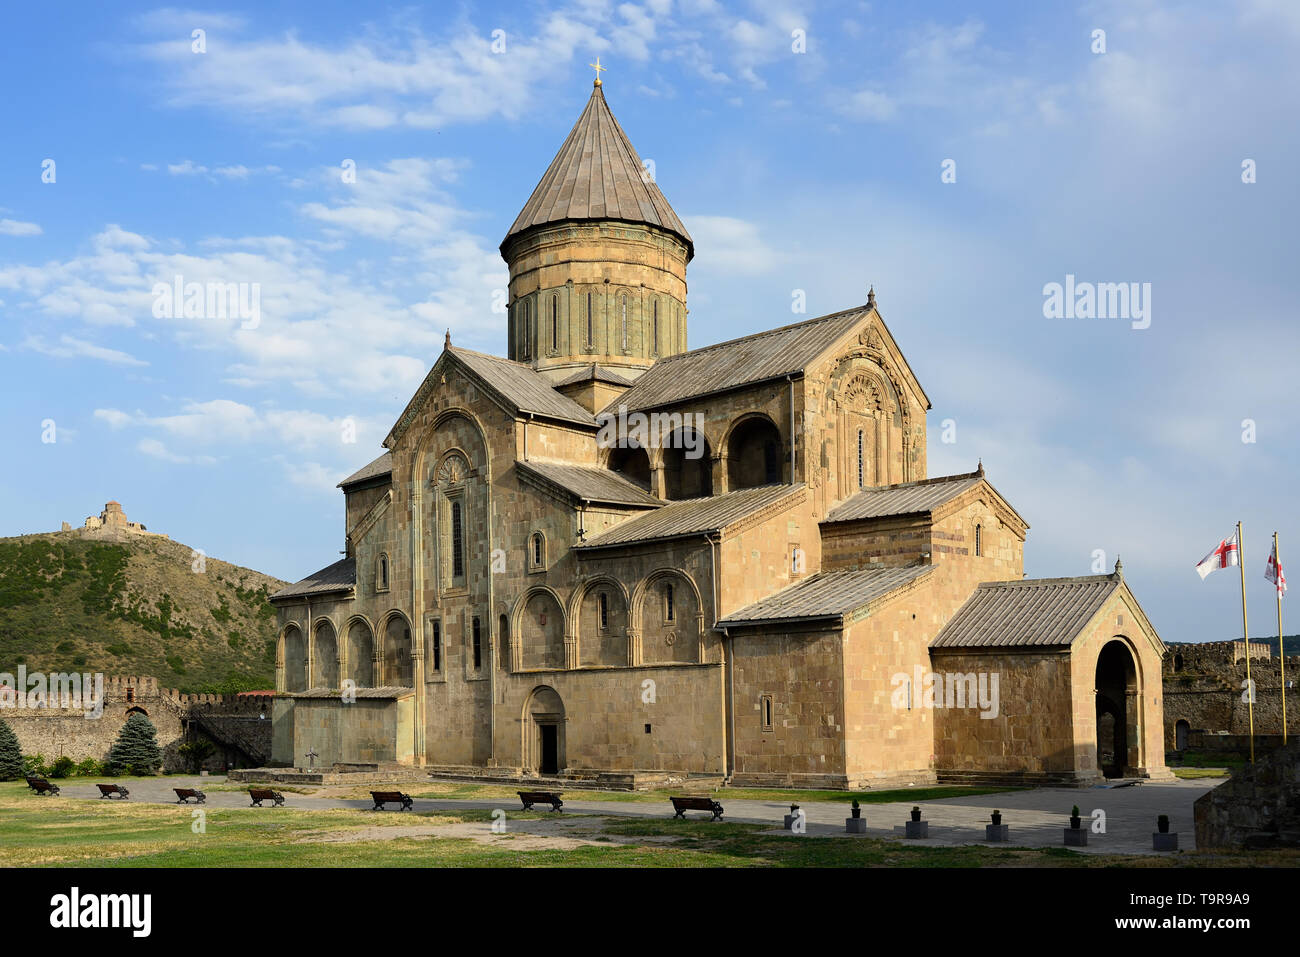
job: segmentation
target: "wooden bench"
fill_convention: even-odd
[[[396,803],[400,804],[399,810],[410,810],[413,805],[413,798],[399,791],[372,791],[371,793],[374,804],[373,810],[378,811],[383,810],[386,803]]]
[[[534,791],[519,791],[518,793],[523,805],[523,811],[532,810],[534,804],[550,804],[553,811],[557,812],[561,811],[563,803],[560,796],[562,792]]]
[[[721,820],[723,816],[723,807],[719,802],[707,797],[681,796],[671,796],[670,799],[675,810],[674,818],[680,818],[685,819],[685,812],[689,810],[705,811],[710,812],[713,816],[712,820]]]
[[[110,798],[128,799],[129,790],[123,786],[116,784],[106,784],[100,783],[97,786],[101,794],[101,799]]]
[[[252,802],[249,807],[261,807],[263,801],[269,800],[273,801],[273,806],[278,807],[283,806],[285,799],[280,793],[270,789],[256,788],[249,788],[250,797]]]
[[[185,788],[173,788],[174,792],[177,796],[177,803],[187,803],[192,799],[199,804],[205,803],[206,799],[205,793],[197,789]]]
[[[41,777],[26,776],[27,786],[39,795],[46,794],[58,795],[61,789],[56,785]]]

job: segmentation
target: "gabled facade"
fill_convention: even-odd
[[[345,480],[345,557],[272,597],[280,615],[274,757],[288,765],[313,748],[320,763],[392,763],[517,775],[674,773],[726,777],[738,782],[851,787],[981,773],[1086,780],[1099,774],[1098,720],[1085,676],[1125,672],[1110,639],[1121,635],[1134,663],[1118,709],[1108,696],[1111,743],[1159,726],[1159,639],[1143,615],[1106,614],[1079,625],[1089,636],[1050,646],[1069,688],[1071,749],[1008,759],[995,742],[1018,727],[935,708],[914,676],[966,649],[939,642],[991,582],[1020,587],[1027,524],[978,470],[964,475],[927,478],[926,395],[876,307],[874,292],[862,306],[695,350],[686,348],[685,272],[694,244],[597,91],[501,246],[512,273],[506,359],[447,345],[385,439],[383,455]],[[998,658],[1000,688],[1017,688],[1006,715],[1050,706],[1024,676],[1042,664],[1020,652]],[[1161,774],[1162,754],[1144,745],[1111,764],[1136,774]],[[1021,616],[1031,634],[1051,634],[1059,612],[1048,600]]]

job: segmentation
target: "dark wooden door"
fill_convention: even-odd
[[[541,725],[540,729],[541,733],[541,761],[540,772],[544,774],[558,774],[558,727],[554,725]]]

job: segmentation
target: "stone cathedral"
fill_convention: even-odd
[[[694,243],[610,110],[598,79],[586,106],[499,247],[510,273],[505,358],[447,345],[385,438],[383,455],[343,481],[345,557],[272,596],[279,616],[273,756],[276,764],[382,764],[486,775],[635,782],[637,775],[722,777],[738,785],[865,787],[950,780],[1088,781],[1106,777],[1165,777],[1160,665],[1166,649],[1116,567],[1109,575],[1025,580],[1026,520],[996,491],[983,470],[931,478],[927,473],[927,396],[869,293],[863,305],[698,349],[688,348],[687,270]]]

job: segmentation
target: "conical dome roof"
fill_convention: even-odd
[[[643,180],[641,158],[611,112],[599,86],[595,87],[584,111],[503,240],[502,249],[516,235],[537,226],[569,220],[615,220],[653,225],[678,235],[687,245],[687,260],[693,256],[693,241],[655,182]]]

